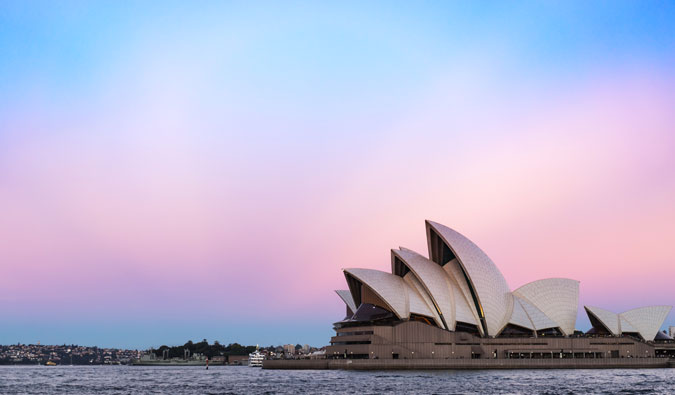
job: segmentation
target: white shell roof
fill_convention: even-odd
[[[347,275],[359,281],[381,300],[399,319],[408,319],[411,313],[432,318],[439,327],[444,327],[439,311],[443,316],[449,330],[454,330],[458,321],[476,325],[482,335],[496,336],[508,322],[529,329],[539,330],[558,327],[567,335],[573,334],[576,321],[579,287],[579,282],[571,279],[554,278],[535,281],[524,285],[511,293],[505,280],[490,258],[477,246],[461,234],[441,224],[426,221],[426,225],[441,237],[456,257],[442,267],[414,251],[404,248],[392,251],[410,270],[404,277],[372,269],[343,269]],[[614,336],[624,332],[637,332],[646,340],[653,340],[671,310],[671,306],[654,306],[635,309],[619,314],[601,308],[585,306],[588,314],[598,319]],[[357,309],[353,294],[345,289],[335,291],[353,312]],[[487,333],[483,331],[480,318],[481,313],[485,320]],[[471,291],[476,295],[481,312],[477,310]]]
[[[416,288],[422,285],[414,283],[418,280],[414,278],[408,280],[412,281],[412,285],[402,278],[393,274],[371,269],[342,269],[347,273],[358,280],[365,286],[371,289],[387,306],[398,318],[403,319],[409,318],[411,313],[422,315],[433,318],[435,320],[438,318],[427,304]]]
[[[441,328],[443,327],[439,317],[438,316],[432,307],[427,304],[421,294],[425,292],[423,289],[417,290],[421,285],[417,279],[413,276],[408,276],[408,279],[415,285],[412,286],[404,280],[408,294],[409,306],[409,310],[411,314],[417,314],[433,318]]]
[[[352,312],[356,312],[357,308],[357,307],[349,290],[334,290],[337,294],[343,301]]]
[[[460,262],[471,282],[470,286],[473,286],[486,321],[488,334],[493,336],[499,333],[501,329],[509,321],[507,315],[512,312],[513,300],[510,296],[510,289],[502,274],[488,256],[475,244],[459,233],[443,225],[430,221],[426,221],[427,225],[434,229],[448,245]]]
[[[585,309],[589,312],[593,314],[596,318],[600,320],[605,327],[614,335],[619,335],[619,321],[618,314],[612,312],[607,310],[603,309],[597,307],[585,306]]]
[[[614,313],[610,311],[595,307],[585,306],[586,310],[594,315],[615,335],[625,332],[636,332],[640,334],[642,338],[648,341],[654,340],[657,333],[671,310],[672,306],[652,306],[633,309],[619,314]]]
[[[672,307],[670,306],[649,306],[630,310],[620,314],[621,317],[630,322],[638,331],[644,339],[650,341],[654,339],[661,326],[665,320]]]
[[[520,304],[523,308],[532,322],[533,325],[536,330],[540,330],[544,329],[555,328],[560,325],[550,319],[547,315],[524,299],[514,295],[516,302]]]
[[[578,307],[579,281],[561,278],[550,278],[535,281],[524,285],[514,291],[514,294],[526,300],[540,310],[560,327],[565,334],[570,335],[574,333]]]
[[[433,307],[433,302],[430,297],[425,291],[423,286],[417,278],[412,272],[408,272],[403,278],[407,285],[411,288],[409,292],[410,307],[410,312],[427,316],[432,317],[439,327],[443,328],[442,321]],[[419,297],[424,305],[424,307],[418,306],[416,305],[417,301],[410,297],[413,293],[417,293]]]
[[[455,304],[451,281],[445,271],[438,264],[411,250],[405,249],[397,251],[392,249],[392,253],[398,256],[419,280],[431,299],[432,304],[429,306],[434,310],[438,309],[450,327],[454,327],[454,323],[455,309]],[[438,325],[443,328],[442,322]]]
[[[454,322],[455,326],[457,322],[462,322],[475,325],[480,326],[477,321],[468,302],[460,292],[458,288],[454,288],[455,297],[456,305],[456,314]],[[450,329],[454,331],[454,326]]]
[[[377,294],[400,319],[405,319],[409,317],[409,306],[407,286],[401,277],[388,273],[371,269],[349,268],[351,269],[342,269],[347,273],[358,280]]]
[[[534,330],[534,326],[532,322],[523,307],[520,302],[516,299],[514,300],[513,311],[509,323],[510,324],[518,325],[518,326],[529,329]]]
[[[620,329],[621,333],[630,332],[638,332],[640,331],[636,328],[626,320],[623,316],[619,315],[620,323]]]
[[[472,302],[471,296],[468,284],[466,282],[456,259],[454,259],[442,267],[448,275],[453,285],[453,291],[455,303],[455,324],[457,321],[477,325],[480,333],[483,333],[482,328],[479,323],[478,319],[478,315]]]

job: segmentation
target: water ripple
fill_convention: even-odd
[[[211,367],[208,371],[202,367],[65,366],[61,367],[29,366],[2,366],[0,370],[0,394],[84,394],[95,393],[99,395],[139,393],[172,394],[321,394],[340,393],[364,395],[388,392],[416,394],[460,394],[475,393],[508,394],[538,393],[551,395],[585,393],[597,394],[642,393],[675,394],[675,369],[607,370],[490,370],[472,371],[384,371],[370,372],[348,371],[274,371],[243,367]]]

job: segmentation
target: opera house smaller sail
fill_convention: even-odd
[[[605,309],[585,306],[593,328],[587,335],[575,330],[579,298],[579,281],[565,278],[550,278],[530,282],[512,291],[501,272],[484,251],[460,233],[436,222],[425,221],[429,257],[403,247],[390,250],[391,273],[373,269],[353,268],[343,269],[348,289],[335,291],[345,304],[346,318],[334,324],[337,334],[329,347],[335,357],[366,358],[412,358],[416,355],[438,358],[497,358],[527,355],[541,358],[579,354],[563,347],[580,350],[590,359],[623,354],[615,348],[598,350],[600,342],[588,343],[590,338],[621,336],[631,339],[623,342],[627,353],[638,349],[646,355],[656,355],[657,350],[645,349],[633,342],[654,340],[660,334],[659,330],[670,311],[670,306],[643,307],[617,314]]]
[[[353,299],[349,290],[337,290],[335,291],[345,304],[346,306],[346,317],[349,317],[353,315],[357,309],[357,307]]]
[[[538,325],[550,325],[550,323],[556,323],[555,327],[559,328],[564,335],[570,335],[574,333],[578,307],[579,281],[562,278],[551,278],[532,282],[522,286],[514,291],[513,294],[518,297],[521,303],[527,303],[533,306],[529,309],[535,308],[549,320],[551,322]],[[537,330],[549,328],[538,327]]]
[[[672,306],[652,306],[633,309],[619,314],[598,307],[584,306],[593,327],[590,332],[594,334],[606,334],[614,336],[627,335],[639,336],[641,339],[649,341],[654,340],[670,311]]]

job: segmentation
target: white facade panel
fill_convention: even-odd
[[[540,310],[536,307],[524,299],[517,296],[514,296],[517,302],[521,305],[528,315],[534,326],[535,330],[540,330],[559,327],[559,324],[555,322]]]
[[[407,279],[403,279],[406,286],[406,292],[408,293],[409,307],[410,314],[417,314],[432,318],[441,328],[443,327],[439,317],[433,309],[433,306],[429,306],[422,295],[425,291],[421,287],[421,285],[414,276],[408,273]]]
[[[354,269],[342,269],[347,273],[358,280],[373,291],[388,305],[387,307],[401,319],[406,319],[410,316],[407,286],[401,277],[388,273],[376,270],[352,268]]]
[[[431,308],[440,312],[448,325],[447,329],[454,328],[455,304],[451,280],[443,269],[437,264],[431,261],[419,254],[409,249],[404,249],[397,251],[392,249],[392,253],[402,260],[405,264],[415,275],[419,280],[428,294],[432,301]],[[441,323],[440,327],[444,327]]]
[[[597,319],[601,321],[604,326],[614,335],[619,335],[619,318],[618,314],[612,312],[607,310],[596,307],[586,306],[585,307],[586,310],[594,315]]]
[[[483,332],[479,322],[478,314],[472,301],[470,290],[468,285],[461,272],[461,269],[457,260],[455,259],[447,263],[443,268],[448,275],[453,286],[455,305],[455,321],[463,322],[477,325],[480,333],[482,334]]]
[[[540,310],[548,317],[557,323],[557,325],[566,335],[570,335],[574,333],[578,307],[579,282],[571,279],[557,278],[538,280],[524,285],[513,292],[517,296],[526,300]]]
[[[639,330],[636,328],[626,320],[623,316],[619,315],[620,328],[620,332],[623,333],[639,333]]]
[[[357,307],[349,290],[334,290],[337,294],[343,301],[352,312],[356,312],[357,308]]]
[[[426,307],[422,307],[416,306],[417,300],[413,300],[412,296],[409,296],[410,304],[410,312],[427,316],[432,317],[439,327],[443,328],[442,321],[436,312],[433,306],[433,302],[418,279],[413,272],[408,272],[403,278],[404,280],[410,288],[409,293],[411,295],[415,290]],[[423,311],[428,311],[428,313],[423,313]]]
[[[670,311],[672,307],[670,306],[649,306],[630,310],[620,314],[620,316],[630,322],[638,331],[643,338],[648,341],[654,340],[655,337]]]
[[[458,259],[470,280],[470,285],[474,289],[487,326],[488,335],[495,336],[506,324],[513,307],[513,300],[510,296],[510,289],[502,274],[488,256],[475,244],[459,233],[441,224],[427,221],[427,225],[436,231],[447,244]]]
[[[515,325],[525,328],[533,330],[535,329],[533,324],[520,302],[516,298],[513,305],[513,312],[510,318],[509,323]]]

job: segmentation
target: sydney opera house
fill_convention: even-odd
[[[650,306],[617,313],[598,307],[584,306],[593,328],[585,333],[575,329],[579,297],[579,281],[563,278],[551,278],[534,281],[512,290],[496,265],[478,246],[458,232],[438,223],[425,221],[429,257],[402,247],[391,251],[391,273],[369,269],[351,268],[343,269],[348,289],[335,291],[346,305],[346,317],[333,325],[336,333],[326,351],[327,359],[358,363],[368,360],[436,360],[473,362],[492,360],[508,363],[515,360],[613,360],[633,361],[668,360],[675,355],[675,342],[660,329],[670,310],[671,306]]]

